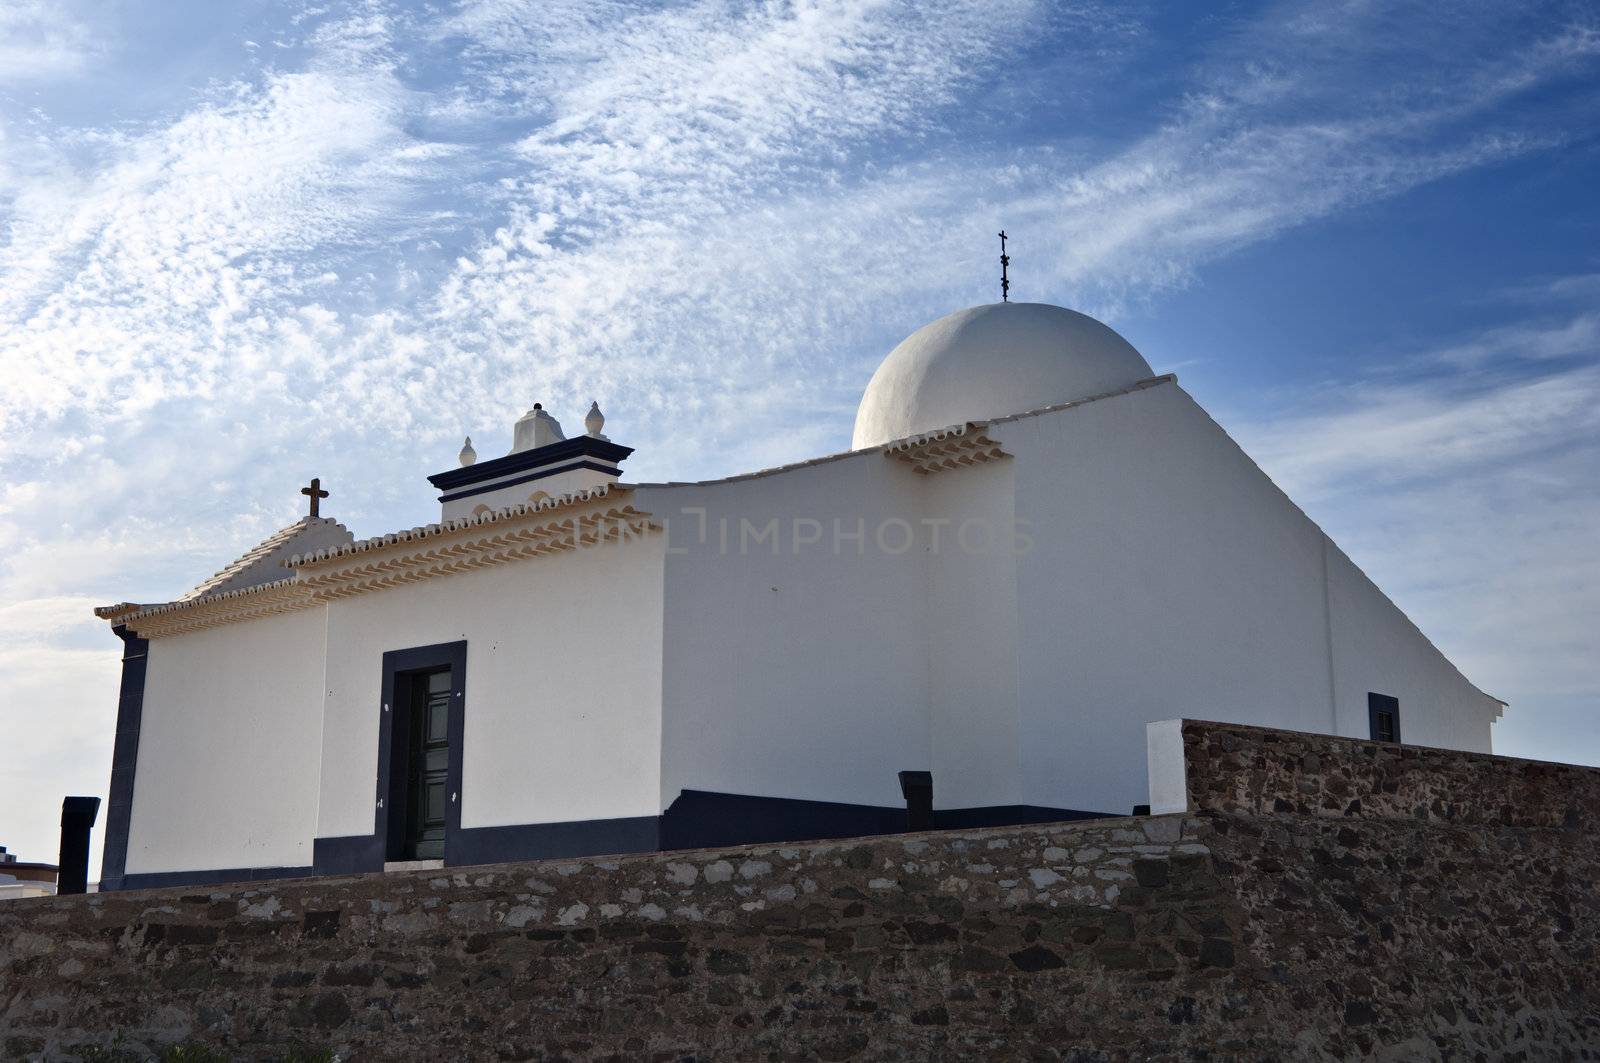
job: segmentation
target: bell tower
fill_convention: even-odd
[[[545,496],[558,496],[615,482],[620,475],[620,464],[633,450],[613,442],[600,432],[606,420],[595,402],[585,417],[586,434],[567,439],[558,421],[538,403],[514,423],[512,449],[502,457],[479,461],[469,438],[459,454],[460,468],[429,476],[430,483],[440,491],[441,520],[457,519],[533,501]]]

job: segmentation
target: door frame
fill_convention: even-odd
[[[449,667],[451,678],[447,732],[449,745],[447,787],[450,797],[447,801],[445,824],[445,861],[449,863],[453,837],[460,831],[467,646],[466,640],[385,652],[383,656],[378,758],[375,801],[375,834],[383,847],[384,861],[403,860],[408,792],[406,768],[409,751],[409,731],[405,728],[410,707],[400,705],[396,699],[404,676]]]

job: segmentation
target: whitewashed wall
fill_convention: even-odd
[[[1015,549],[1014,462],[1008,460],[920,477],[924,519],[946,521],[936,545],[930,534],[927,558],[929,602],[925,625],[929,664],[929,705],[935,808],[964,808],[1023,803],[1023,782],[1020,766],[1018,566]]]
[[[669,804],[680,788],[878,804],[898,804],[897,769],[933,769],[937,808],[1023,803],[1124,814],[1147,798],[1145,724],[1180,716],[1367,737],[1366,691],[1398,696],[1406,741],[1485,750],[1494,703],[1475,690],[1175,383],[1075,407],[990,427],[1013,459],[921,477],[877,452],[728,483],[639,490],[640,505],[675,524],[666,575],[662,801]],[[896,553],[872,533],[886,522],[942,523],[940,549]],[[834,520],[869,529],[865,549],[795,546],[790,529],[815,520],[829,540]],[[1032,546],[1019,555],[996,541],[974,550],[956,535],[968,521],[993,537],[1020,523]],[[777,519],[778,553],[759,535]]]
[[[316,824],[322,706],[324,610],[308,609],[256,621],[151,640],[126,865],[128,873],[310,865]]]
[[[1385,594],[1331,541],[1327,546],[1335,697],[1339,734],[1355,737],[1369,736],[1367,692],[1390,694],[1400,699],[1401,737],[1404,743],[1490,753],[1491,727],[1503,707],[1492,698],[1477,691]]]
[[[1174,384],[1170,384],[1006,424],[991,432],[1016,456],[1017,509],[1029,522],[1036,547],[1019,562],[1025,774],[1032,802],[1123,814],[1145,799],[1145,723],[1180,716],[1326,731],[1332,723],[1319,532]]]
[[[322,745],[323,773],[317,831],[320,837],[363,835],[373,832],[382,664],[385,651],[468,640],[461,826],[470,827],[652,815],[659,811],[662,536],[655,536],[497,566],[334,601],[329,606],[327,687]]]
[[[991,432],[1016,454],[1017,512],[1029,520],[1037,546],[1020,563],[1018,578],[1025,790],[1030,802],[1120,813],[1145,800],[1145,724],[1180,716],[1367,737],[1366,691],[1399,697],[1405,740],[1466,749],[1485,749],[1484,699],[1334,548],[1327,553],[1333,579],[1324,575],[1324,535],[1175,383],[1079,407],[999,425]]]
[[[668,805],[684,787],[742,794],[899,806],[898,770],[926,770],[930,764],[928,644],[923,630],[929,593],[922,552],[884,555],[872,540],[881,519],[920,515],[918,478],[878,453],[866,453],[784,473],[718,484],[638,489],[635,503],[670,522],[673,552],[667,557],[661,800]],[[864,526],[868,539],[860,549],[847,537],[834,549],[834,520],[845,537]],[[759,536],[777,520],[777,546]],[[698,510],[705,510],[702,542]]]
[[[892,806],[902,805],[898,770],[933,770],[936,808],[1019,803],[1022,795],[1018,770],[1016,565],[1012,551],[1013,493],[1008,463],[925,477],[875,451],[805,468],[725,483],[639,491],[639,504],[671,522],[673,551],[667,558],[662,801],[669,805],[682,788]],[[835,520],[843,534],[835,546]]]

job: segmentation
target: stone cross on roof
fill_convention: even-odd
[[[320,499],[329,497],[329,492],[320,488],[320,478],[313,478],[308,486],[301,489],[300,493],[309,497],[309,516],[315,518],[319,516],[319,503]]]

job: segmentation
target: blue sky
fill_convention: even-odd
[[[537,398],[571,424],[598,397],[636,479],[712,477],[847,448],[858,394],[884,351],[927,319],[995,296],[995,230],[1012,233],[1014,297],[1070,305],[1105,319],[1192,392],[1479,686],[1513,703],[1494,740],[1505,753],[1600,764],[1600,205],[1600,16],[1588,4],[1294,2],[1203,5],[858,0],[788,3],[491,0],[461,3],[83,3],[10,0],[0,11],[0,673],[4,792],[0,845],[48,858],[62,793],[105,793],[115,701],[117,643],[89,611],[113,600],[169,600],[302,511],[298,487],[315,474],[334,492],[326,508],[361,536],[428,522],[437,512],[424,475],[449,468],[465,433],[488,455],[508,445],[511,420]]]

